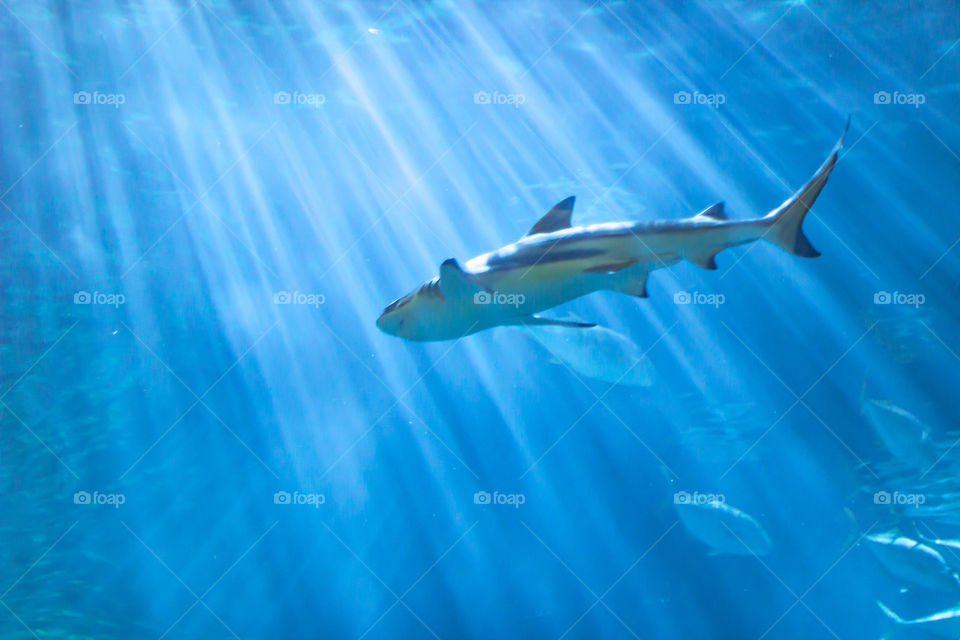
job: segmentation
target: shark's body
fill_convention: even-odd
[[[557,204],[519,241],[467,261],[462,267],[452,257],[441,264],[440,275],[387,307],[376,323],[389,334],[415,341],[451,340],[498,325],[534,325],[593,326],[587,324],[550,320],[534,314],[599,290],[611,290],[645,298],[648,273],[687,260],[707,269],[717,269],[714,256],[728,248],[765,238],[797,256],[814,257],[819,255],[801,231],[802,221],[828,179],[843,141],[842,136],[824,164],[800,191],[764,217],[741,221],[727,220],[721,202],[688,219],[647,222],[620,222],[571,227],[573,196]]]

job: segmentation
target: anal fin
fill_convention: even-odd
[[[686,255],[687,259],[694,264],[702,268],[710,270],[717,270],[718,266],[715,259],[716,253],[708,253],[710,254],[694,255]]]
[[[633,277],[623,277],[617,278],[607,289],[640,298],[645,298],[649,297],[647,290],[647,280],[650,272],[643,271],[639,274],[628,274]]]

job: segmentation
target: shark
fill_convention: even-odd
[[[820,256],[802,230],[804,219],[823,189],[835,165],[849,127],[849,118],[843,133],[825,161],[808,182],[783,203],[762,217],[733,221],[726,216],[723,201],[685,219],[642,222],[611,222],[574,226],[572,220],[575,196],[568,197],[554,206],[518,241],[460,264],[454,257],[441,263],[438,275],[387,306],[376,321],[377,327],[386,334],[417,342],[453,340],[498,326],[559,326],[590,329],[596,324],[543,317],[539,313],[591,293],[607,289],[638,298],[648,298],[647,282],[650,272],[687,260],[704,269],[717,270],[716,255],[729,248],[765,239],[795,256],[810,258]]]

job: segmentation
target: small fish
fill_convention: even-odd
[[[653,367],[639,346],[622,334],[601,326],[578,329],[555,326],[534,326],[527,328],[537,343],[544,347],[554,358],[580,375],[613,384],[643,387],[651,386],[653,378]]]
[[[726,553],[740,555],[765,555],[771,550],[772,544],[768,535],[761,525],[750,515],[719,500],[713,499],[703,502],[692,500],[675,501],[675,508],[682,523],[694,537],[711,547],[711,555]]]
[[[938,550],[945,561],[951,568],[955,572],[960,574],[960,540],[952,540],[926,537],[917,530],[917,536],[925,543]]]
[[[908,625],[928,633],[955,640],[960,637],[960,607],[944,610],[926,617],[908,620],[902,618],[881,602],[876,602],[886,616],[899,625]]]
[[[960,580],[938,551],[930,546],[916,540],[890,532],[880,534],[873,534],[862,537],[865,545],[873,554],[889,573],[912,584],[934,590],[945,591],[957,591],[960,587]]]
[[[922,471],[926,471],[936,464],[938,460],[937,448],[931,437],[928,429],[917,417],[903,409],[883,400],[867,399],[863,404],[863,409],[871,427],[879,437],[888,451],[900,461]]]

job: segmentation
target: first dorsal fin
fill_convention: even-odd
[[[463,270],[455,258],[451,258],[444,261],[440,267],[439,286],[441,291],[445,298],[456,300],[468,296],[473,295],[484,290],[481,286],[475,283]]]
[[[724,202],[719,202],[704,210],[696,215],[695,218],[701,218],[724,221],[725,220],[729,220],[724,210]]]
[[[571,196],[562,201],[556,205],[541,218],[530,230],[526,235],[527,236],[557,231],[571,227],[571,220],[575,197]]]

